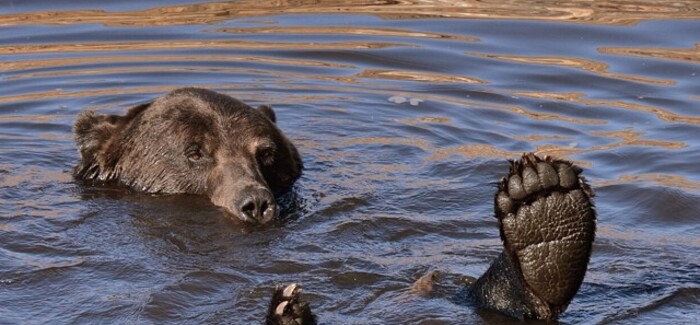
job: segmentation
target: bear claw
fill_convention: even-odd
[[[582,170],[568,161],[553,159],[547,156],[540,158],[531,153],[526,153],[520,161],[511,161],[511,168],[508,176],[502,178],[499,184],[499,190],[496,195],[496,202],[497,212],[505,214],[512,212],[517,212],[517,208],[523,203],[532,201],[553,192],[564,192],[576,189],[580,189],[590,197],[595,196],[581,175]]]
[[[301,292],[301,288],[298,288],[298,286],[296,283],[292,283],[283,290],[283,297],[286,298],[291,298],[295,292],[295,290],[299,293]]]
[[[266,322],[267,325],[316,325],[315,316],[312,314],[308,303],[301,300],[301,294],[302,290],[300,286],[294,283],[284,287],[277,287],[271,300]]]

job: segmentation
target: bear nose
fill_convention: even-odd
[[[263,224],[267,223],[277,216],[278,210],[276,202],[273,195],[267,189],[252,187],[253,188],[248,188],[241,192],[239,202],[237,205],[238,211],[244,221],[251,221]]]

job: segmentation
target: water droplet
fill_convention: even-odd
[[[387,99],[392,103],[401,104],[407,101],[407,99],[406,97],[398,96],[393,96]]]
[[[409,104],[413,106],[417,106],[422,102],[424,101],[421,99],[415,98],[411,98],[409,103],[411,103]]]

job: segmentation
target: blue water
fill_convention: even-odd
[[[450,275],[478,277],[502,249],[491,204],[496,181],[507,171],[507,161],[527,150],[570,159],[581,165],[597,194],[598,232],[589,269],[581,289],[561,318],[561,323],[610,324],[696,324],[700,318],[700,126],[700,13],[697,2],[646,1],[645,6],[620,6],[615,2],[487,3],[467,1],[465,6],[417,1],[378,5],[358,2],[269,1],[207,2],[136,1],[106,2],[0,1],[0,323],[261,323],[272,288],[278,283],[301,282],[316,314],[327,324],[507,324],[513,321],[496,313],[478,310],[462,299],[459,284],[444,283],[445,291],[431,298],[416,297],[407,290],[413,281],[431,269]],[[76,114],[85,108],[115,114],[185,84],[219,90],[252,104],[273,104],[280,126],[301,152],[306,168],[278,224],[258,229],[228,219],[205,198],[189,196],[151,196],[122,189],[83,186],[72,179],[71,170],[78,158],[71,130]]]

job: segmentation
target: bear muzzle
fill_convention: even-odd
[[[207,194],[215,205],[225,208],[229,214],[245,222],[256,224],[266,224],[278,217],[279,209],[274,194],[267,184],[255,161],[243,155],[233,156],[237,159],[232,159],[225,154],[218,158],[222,161],[210,174],[207,183],[210,190]]]
[[[225,209],[231,215],[245,222],[256,224],[267,224],[276,218],[280,212],[274,196],[271,191],[266,188],[259,185],[248,185],[238,189],[220,190],[212,196],[210,196],[212,203]]]
[[[234,214],[244,221],[254,223],[265,224],[276,218],[279,212],[278,206],[274,197],[270,190],[256,186],[248,186],[240,191],[234,200],[233,209]]]

